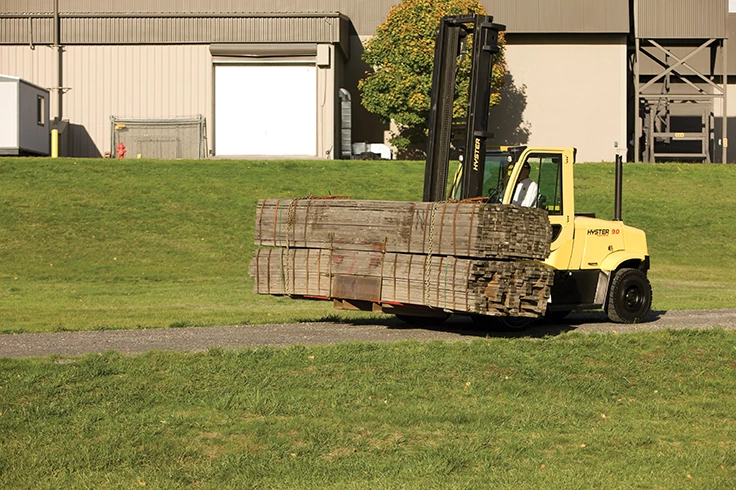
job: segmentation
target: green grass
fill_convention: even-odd
[[[343,344],[335,346],[252,349],[239,351],[212,350],[206,353],[148,353],[137,357],[110,353],[79,358],[0,359],[0,488],[177,488],[476,488],[723,489],[736,487],[736,377],[732,376],[736,357],[736,332],[712,330],[595,335],[569,334],[543,339],[488,339],[456,343]]]
[[[265,197],[302,197],[308,195],[346,195],[361,199],[417,200],[421,198],[424,168],[422,162],[246,161],[190,161],[5,159],[0,159],[0,177],[3,183],[0,217],[0,333],[275,322],[314,319],[336,314],[329,303],[296,301],[254,295],[247,269],[251,253],[256,200]],[[647,230],[652,260],[651,278],[654,288],[654,309],[736,307],[736,247],[732,240],[736,214],[731,195],[736,185],[736,167],[730,165],[626,165],[624,218],[627,223]],[[576,165],[577,210],[597,212],[600,217],[611,218],[613,205],[613,166],[609,164]]]

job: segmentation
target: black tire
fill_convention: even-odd
[[[533,323],[534,319],[525,317],[510,317],[498,316],[476,315],[472,315],[471,318],[475,326],[489,330],[499,332],[504,332],[521,331],[527,328]]]
[[[649,314],[652,300],[652,290],[646,274],[637,269],[624,268],[616,272],[609,288],[606,312],[610,320],[617,323],[639,323]]]
[[[413,325],[426,325],[439,324],[444,323],[450,316],[449,312],[441,316],[421,316],[398,314],[395,315],[398,319],[406,323]]]

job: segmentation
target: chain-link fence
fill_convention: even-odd
[[[206,158],[206,135],[205,118],[201,115],[189,118],[163,119],[125,119],[111,116],[111,156],[116,157],[120,142],[125,146],[125,158],[178,159],[193,159]]]

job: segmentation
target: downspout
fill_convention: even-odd
[[[57,72],[58,76],[57,85],[57,92],[58,102],[57,115],[56,119],[61,121],[63,114],[63,47],[61,46],[60,25],[59,0],[54,0],[54,47],[57,51]]]

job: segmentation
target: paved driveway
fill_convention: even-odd
[[[445,323],[410,326],[392,318],[350,323],[311,323],[188,328],[167,328],[143,330],[119,330],[0,335],[0,357],[28,357],[53,355],[70,356],[114,350],[129,354],[141,353],[150,350],[202,351],[213,347],[232,348],[243,348],[264,346],[313,345],[356,341],[385,342],[404,340],[426,341],[431,340],[466,341],[474,338],[492,336],[519,336],[538,337],[571,331],[586,332],[627,332],[662,329],[696,329],[719,327],[731,330],[736,329],[736,309],[722,310],[698,310],[654,312],[649,322],[633,325],[611,324],[603,313],[581,313],[570,315],[563,323],[549,324],[541,323],[521,332],[512,334],[491,332],[479,329],[465,317],[453,317]]]

